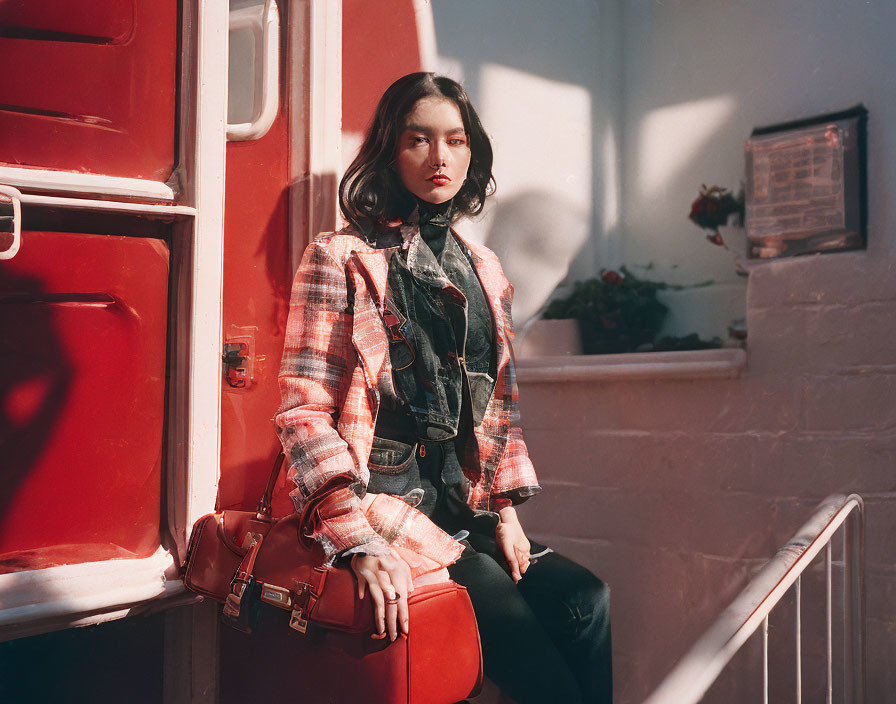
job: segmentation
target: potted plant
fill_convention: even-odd
[[[575,283],[572,293],[565,298],[552,301],[547,307],[543,315],[545,319],[572,318],[578,320],[585,354],[601,354],[633,352],[654,342],[668,312],[667,306],[657,299],[657,291],[667,288],[665,283],[640,279],[623,266],[619,271],[603,270],[600,277]]]

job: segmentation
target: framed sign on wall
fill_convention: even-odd
[[[745,144],[747,178],[746,185],[746,231],[748,256],[756,259],[863,248],[866,244],[867,196],[866,157],[866,127],[868,111],[860,105],[848,110],[789,123],[755,129]]]

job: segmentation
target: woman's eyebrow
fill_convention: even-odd
[[[404,130],[406,131],[423,133],[428,135],[432,133],[432,129],[428,127],[413,123],[405,124]],[[448,130],[447,134],[453,135],[456,134],[465,134],[465,129],[461,126]]]

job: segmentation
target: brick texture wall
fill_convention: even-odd
[[[820,500],[834,492],[858,492],[865,498],[867,513],[867,651],[868,701],[886,701],[896,689],[896,674],[888,667],[896,638],[896,396],[896,258],[862,251],[764,262],[751,270],[748,287],[748,367],[738,380],[653,380],[577,383],[520,383],[524,432],[545,491],[520,509],[530,533],[582,562],[612,585],[617,703],[640,702],[749,579],[750,575],[806,520]],[[755,638],[737,658],[734,667],[711,691],[707,701],[754,701],[759,683],[759,644]],[[782,697],[792,698],[792,607],[788,601],[772,616],[772,670]],[[804,651],[819,661],[823,639],[821,570],[814,568],[803,582]],[[821,672],[809,662],[804,679],[804,696],[820,695]]]

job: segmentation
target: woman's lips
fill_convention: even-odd
[[[435,184],[433,185],[442,186],[447,185],[451,180],[447,175],[438,173],[427,179]]]

